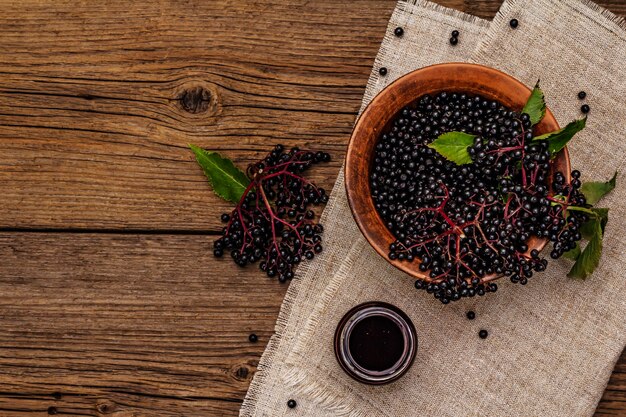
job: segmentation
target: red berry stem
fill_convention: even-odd
[[[283,282],[293,277],[293,267],[304,259],[311,259],[322,250],[321,241],[322,225],[314,221],[315,213],[308,206],[326,203],[329,198],[323,190],[300,174],[316,163],[329,161],[330,157],[328,153],[299,150],[296,147],[285,153],[283,145],[277,145],[273,151],[260,161],[249,166],[246,172],[251,181],[237,205],[230,214],[221,215],[223,220],[228,219],[222,237],[215,242],[214,254],[219,257],[223,255],[224,250],[231,250],[231,256],[238,265],[243,266],[260,260],[259,267],[271,277],[279,274],[279,280]]]

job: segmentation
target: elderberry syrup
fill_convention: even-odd
[[[584,212],[564,209],[569,205],[585,206],[586,200],[580,191],[581,183],[579,171],[573,171],[569,177],[560,172],[552,172],[552,156],[545,140],[534,141],[534,131],[529,115],[507,108],[499,102],[478,95],[446,91],[433,95],[423,95],[394,116],[376,144],[370,174],[370,190],[374,205],[381,219],[396,239],[389,247],[388,258],[393,261],[417,263],[425,278],[416,280],[415,287],[431,294],[445,304],[466,297],[481,296],[498,289],[493,280],[500,276],[508,276],[513,283],[527,284],[533,273],[545,270],[547,262],[530,243],[539,239],[547,239],[553,243],[550,257],[556,259],[575,247],[581,236],[580,226],[589,219]],[[459,132],[461,136],[472,135],[460,148],[468,157],[462,164],[450,161],[429,145],[444,133]]]
[[[357,306],[350,310],[342,319],[337,327],[334,340],[336,357],[340,365],[348,375],[360,382],[377,385],[389,383],[401,377],[410,367],[414,359],[417,349],[417,338],[414,326],[406,314],[393,305],[380,302],[369,302]]]

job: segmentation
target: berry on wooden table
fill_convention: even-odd
[[[322,250],[321,239],[322,225],[314,221],[315,213],[309,208],[314,205],[325,204],[328,200],[328,196],[323,188],[317,186],[301,175],[314,164],[331,161],[330,155],[325,152],[314,152],[293,148],[287,151],[282,145],[278,145],[266,157],[248,167],[247,174],[250,181],[235,209],[229,214],[222,214],[222,220],[229,222],[223,231],[223,236],[214,242],[214,256],[221,257],[227,249],[233,261],[242,267],[259,261],[259,268],[266,273],[268,277],[277,277],[281,283],[293,279],[293,268],[305,258],[311,259]]]

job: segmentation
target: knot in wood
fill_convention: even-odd
[[[249,374],[249,369],[245,366],[238,366],[234,371],[234,375],[235,379],[240,380],[246,380]]]
[[[97,412],[101,414],[106,414],[113,413],[115,410],[115,404],[108,401],[104,401],[97,404],[96,407]]]
[[[202,87],[193,87],[187,89],[183,91],[179,98],[182,108],[186,111],[193,114],[199,113],[207,111],[210,103],[211,97],[210,92],[206,89]]]

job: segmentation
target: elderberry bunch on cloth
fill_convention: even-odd
[[[234,262],[241,267],[259,261],[259,267],[270,277],[278,276],[279,281],[284,282],[294,277],[293,268],[304,259],[310,260],[318,253],[322,251],[321,236],[324,227],[315,221],[315,214],[310,206],[327,203],[328,197],[324,189],[317,186],[301,175],[314,164],[330,161],[330,154],[323,152],[304,151],[294,148],[286,151],[282,145],[278,145],[265,158],[249,166],[246,173],[249,183],[243,191],[237,204],[230,214],[226,213],[222,214],[222,221],[227,222],[219,239],[214,242],[214,256],[221,257],[227,249]]]
[[[594,269],[600,254],[592,247],[583,260],[579,244],[588,225],[603,232],[607,217],[606,209],[593,209],[581,189],[580,172],[553,172],[552,163],[554,157],[585,124],[585,119],[573,122],[563,129],[541,136],[534,135],[533,128],[546,114],[543,94],[537,85],[525,107],[519,112],[504,107],[501,103],[478,96],[452,92],[442,92],[434,96],[426,95],[401,111],[376,145],[370,180],[372,197],[377,211],[397,240],[389,246],[389,259],[419,263],[419,268],[427,277],[416,281],[416,288],[425,290],[444,303],[496,291],[495,278],[508,276],[512,282],[525,285],[534,273],[545,270],[548,261],[528,245],[541,238],[553,242],[550,257],[556,259],[565,254],[577,261],[570,274],[584,278]],[[590,183],[590,191],[597,188],[608,183]],[[589,254],[598,258],[589,261]],[[590,242],[598,237],[589,235]]]

